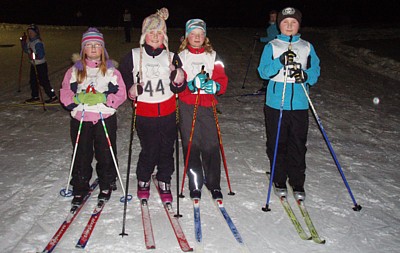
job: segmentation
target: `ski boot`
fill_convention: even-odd
[[[59,101],[58,97],[56,96],[54,96],[50,98],[46,100],[45,99],[45,103],[58,103]]]
[[[193,189],[195,190],[191,190],[190,193],[190,198],[192,199],[196,199],[200,200],[201,198],[201,190],[197,189]]]
[[[29,99],[26,99],[24,103],[29,104],[33,104],[40,103],[40,98],[38,97],[33,97]]]
[[[284,184],[274,183],[274,191],[275,195],[279,197],[279,198],[286,197],[287,195],[287,188],[286,184]]]
[[[218,199],[222,200],[223,198],[223,197],[222,193],[220,189],[213,189],[215,190],[211,190],[212,198],[215,200],[220,200]]]
[[[170,184],[162,181],[158,181],[159,190],[160,194],[161,201],[164,203],[171,203],[173,199],[170,188]]]
[[[150,194],[150,182],[148,181],[149,182],[138,181],[137,190],[137,196],[140,200],[144,199],[148,199]]]
[[[101,201],[106,202],[110,199],[112,191],[111,189],[104,189],[106,190],[101,190],[98,196],[98,200],[99,202]]]
[[[78,194],[79,195],[74,195],[73,200],[72,198],[71,205],[74,206],[80,206],[82,204],[84,197],[84,195]]]
[[[306,196],[305,192],[304,187],[300,186],[296,186],[292,188],[293,190],[293,195],[296,201],[304,201]]]

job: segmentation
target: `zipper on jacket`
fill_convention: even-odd
[[[290,102],[290,107],[292,111],[293,109],[293,105],[294,91],[294,85],[296,84],[292,83],[292,92]]]

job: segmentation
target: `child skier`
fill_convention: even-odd
[[[223,62],[221,60],[213,49],[209,39],[206,35],[206,23],[200,19],[192,19],[186,22],[185,37],[179,49],[179,55],[183,63],[183,67],[187,74],[188,83],[187,88],[180,96],[180,127],[185,159],[187,155],[195,104],[198,103],[197,118],[194,128],[194,133],[192,141],[188,164],[188,172],[190,196],[193,199],[200,199],[203,183],[210,190],[214,199],[223,199],[220,186],[221,172],[221,160],[218,135],[216,124],[213,113],[213,102],[216,107],[217,102],[216,95],[220,95],[224,94],[227,88],[228,78],[225,73]]]
[[[73,167],[72,178],[70,183],[73,187],[73,196],[72,205],[80,205],[83,199],[88,192],[93,169],[92,164],[93,154],[97,160],[96,169],[99,180],[100,192],[98,196],[99,200],[106,201],[110,198],[113,184],[115,183],[117,173],[105,132],[101,121],[103,117],[115,157],[117,149],[116,144],[117,121],[116,110],[126,99],[126,88],[120,73],[114,66],[107,53],[103,36],[96,28],[89,28],[83,35],[81,43],[81,58],[67,71],[63,80],[60,95],[61,102],[67,109],[71,110],[70,134],[73,146],[78,136],[78,130],[80,134],[77,151]],[[80,120],[83,119],[82,125],[80,129]]]
[[[42,102],[39,93],[39,85],[43,86],[45,92],[49,98],[43,102],[47,103],[51,103],[58,102],[58,98],[56,95],[54,90],[51,86],[48,76],[48,68],[45,56],[44,44],[43,43],[40,36],[39,28],[36,24],[32,24],[27,27],[28,38],[26,35],[20,38],[23,51],[28,54],[31,63],[30,76],[31,98],[26,100],[25,103],[35,103]],[[39,80],[39,83],[36,82]]]
[[[302,16],[300,11],[289,6],[278,13],[277,21],[281,34],[265,46],[258,69],[260,76],[264,79],[270,79],[266,94],[266,104],[264,110],[267,135],[267,153],[272,168],[274,156],[276,138],[279,138],[273,182],[276,195],[281,196],[287,196],[286,182],[289,178],[289,183],[293,190],[295,199],[305,199],[305,193],[304,188],[306,164],[306,145],[309,121],[308,116],[308,100],[302,87],[304,84],[308,92],[309,87],[316,83],[320,74],[319,60],[312,44],[300,38],[299,30]],[[277,137],[277,128],[281,112],[282,116],[280,130],[280,136]],[[281,106],[284,93],[284,100],[283,107]]]
[[[157,170],[156,177],[158,181],[162,202],[172,202],[172,196],[170,188],[171,177],[174,171],[174,160],[173,156],[177,130],[176,121],[176,101],[175,94],[184,90],[186,86],[185,74],[181,67],[181,61],[177,55],[170,52],[168,46],[167,27],[165,21],[169,15],[167,8],[162,8],[155,13],[145,18],[142,24],[142,34],[140,38],[140,47],[132,49],[123,59],[120,68],[121,73],[129,90],[128,95],[136,106],[136,127],[141,146],[141,150],[137,165],[136,174],[138,182],[138,188],[137,195],[140,200],[148,199],[150,194],[150,180],[156,166]]]

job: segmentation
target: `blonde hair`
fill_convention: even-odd
[[[205,37],[205,38],[204,42],[202,46],[205,50],[206,53],[210,53],[214,50],[213,49],[212,45],[208,37]],[[187,49],[188,44],[189,46],[188,38],[185,38],[182,42],[178,50],[178,54],[186,49]]]
[[[79,83],[83,83],[87,76],[86,67],[86,60],[85,62],[86,57],[86,53],[84,52],[83,51],[83,56],[81,60],[80,60],[82,64],[83,68],[82,69],[78,69],[77,74],[77,82]],[[104,47],[102,48],[101,59],[101,63],[99,67],[100,70],[103,75],[104,76],[105,76],[107,69],[107,61],[104,52]]]

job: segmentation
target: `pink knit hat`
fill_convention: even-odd
[[[105,43],[104,38],[102,33],[100,33],[98,29],[93,27],[89,27],[87,31],[84,33],[83,34],[81,44],[81,52],[80,54],[82,58],[83,56],[83,50],[87,42],[94,41],[100,43],[103,47],[106,60],[110,59],[109,58],[109,56],[105,47]]]

